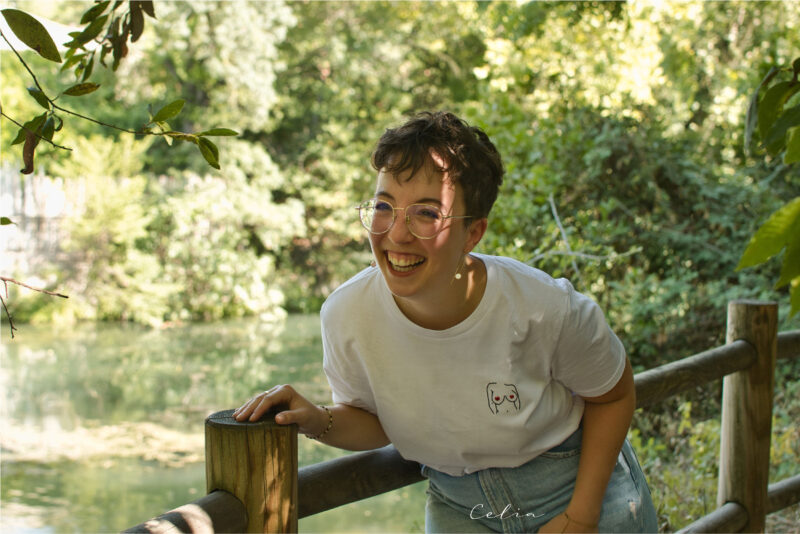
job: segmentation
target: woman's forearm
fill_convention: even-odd
[[[600,516],[604,494],[629,428],[635,406],[635,391],[630,363],[628,361],[623,376],[615,387],[608,393],[600,397],[586,398],[583,420],[583,429],[581,453],[575,489],[567,511],[569,517],[586,524],[597,524]]]
[[[319,441],[332,446],[348,450],[368,450],[382,447],[390,443],[377,417],[373,414],[359,408],[342,404],[338,404],[328,407],[332,417],[332,423],[330,429]],[[324,409],[319,408],[324,424],[317,435],[326,429],[330,419]]]

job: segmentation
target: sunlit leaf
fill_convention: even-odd
[[[29,121],[23,124],[23,126],[19,131],[16,137],[12,142],[11,145],[15,145],[25,141],[26,135],[29,131],[38,132],[40,128],[43,124],[48,116],[46,112],[35,117]]]
[[[80,21],[80,24],[85,24],[96,19],[107,8],[110,3],[110,0],[108,1],[101,2],[93,6],[84,13]]]
[[[789,283],[794,279],[800,276],[800,217],[796,225],[786,249],[783,260],[779,279],[776,283],[774,287],[779,288]]]
[[[214,143],[203,137],[198,138],[198,146],[202,155],[209,164],[212,167],[219,170],[220,166],[218,161],[219,155],[218,149]]]
[[[797,197],[772,214],[751,239],[740,260],[737,270],[762,263],[771,257],[779,253],[786,245],[790,238],[792,229],[796,227],[797,221],[800,216],[800,197]]]
[[[780,70],[773,66],[756,89],[750,100],[746,115],[745,136],[745,149],[749,154],[752,144],[752,136],[757,127],[758,122],[759,97],[761,89],[775,77]]]
[[[800,125],[800,104],[791,108],[787,109],[779,116],[770,129],[764,141],[767,151],[772,155],[776,155],[783,149],[786,144],[786,134],[789,129]]]
[[[50,102],[44,94],[39,88],[35,87],[28,87],[27,89],[30,95],[44,108],[48,110],[50,109]]]
[[[77,48],[81,47],[98,36],[105,26],[108,19],[109,15],[104,15],[92,21],[90,25],[71,41],[64,45],[70,48]]]
[[[77,54],[67,58],[63,65],[62,64],[61,70],[64,71],[79,63],[83,58],[86,54],[82,52],[81,54]]]
[[[769,131],[781,112],[786,101],[800,89],[800,84],[785,81],[778,83],[773,86],[765,93],[764,98],[760,101],[758,109],[758,127],[762,140],[766,138]]]
[[[101,85],[91,82],[87,82],[85,83],[80,83],[72,86],[64,91],[63,94],[69,96],[80,96],[91,93],[97,90]]]
[[[41,134],[40,132],[41,137],[51,142],[55,131],[55,122],[53,116],[49,116],[42,127]]]
[[[85,68],[82,78],[82,82],[85,82],[91,75],[93,70],[94,64],[94,53],[92,53],[88,62]]]
[[[195,135],[202,136],[236,136],[240,134],[236,131],[225,128],[216,128],[201,132]]]
[[[174,117],[178,115],[182,109],[184,105],[185,101],[181,99],[172,102],[168,104],[163,107],[155,114],[151,120],[153,122],[158,122],[165,121]]]
[[[791,308],[790,312],[790,316],[792,316],[799,312],[800,312],[800,279],[794,279],[791,285],[790,296]]]
[[[14,9],[3,9],[2,14],[14,34],[25,44],[46,59],[59,63],[61,63],[61,57],[56,46],[46,28],[37,20],[28,14],[22,11]]]
[[[193,134],[188,134],[183,132],[169,131],[164,132],[166,136],[179,140],[191,142],[196,144],[198,141],[198,136]]]
[[[788,138],[784,155],[784,163],[788,165],[789,164],[800,162],[800,126],[789,129]]]

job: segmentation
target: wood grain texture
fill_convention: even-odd
[[[243,502],[247,513],[247,532],[269,533],[282,532],[297,532],[297,429],[295,425],[279,425],[274,422],[274,413],[268,414],[257,422],[238,422],[232,417],[233,409],[212,414],[206,421],[206,471],[207,491],[222,490],[229,492]]]
[[[777,349],[777,305],[773,303],[739,300],[730,302],[728,308],[727,342],[732,343],[738,340],[748,341],[755,349],[757,354],[756,362],[747,369],[726,376],[723,382],[722,416],[720,458],[717,504],[720,507],[729,502],[740,503],[748,511],[748,520],[742,530],[746,532],[763,532],[768,504],[767,496],[773,395],[774,373]]]

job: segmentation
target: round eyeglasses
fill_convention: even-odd
[[[410,233],[420,239],[432,239],[445,228],[445,221],[449,219],[462,219],[469,218],[473,216],[446,216],[438,207],[427,204],[413,204],[403,208],[396,208],[387,201],[378,199],[371,199],[361,203],[357,208],[360,214],[360,220],[364,228],[374,235],[386,234],[392,227],[396,219],[396,211],[401,210],[405,211],[405,222]]]

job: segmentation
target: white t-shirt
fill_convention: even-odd
[[[427,330],[408,320],[398,308],[378,268],[366,268],[332,293],[321,310],[325,370],[335,402],[359,407],[377,415],[387,435],[403,457],[455,476],[491,467],[517,467],[564,441],[579,425],[585,403],[579,396],[598,396],[607,392],[619,381],[625,366],[624,347],[608,326],[601,309],[590,299],[576,291],[566,279],[553,279],[541,271],[509,258],[472,254],[486,264],[487,284],[481,303],[466,320],[446,330]]]

